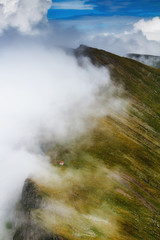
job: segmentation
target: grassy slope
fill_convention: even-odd
[[[120,57],[104,51],[91,48],[86,48],[82,47],[76,51],[76,56],[82,54],[88,56],[94,64],[101,66],[106,66],[110,68],[111,75],[115,84],[122,84],[125,90],[124,97],[130,98],[130,106],[128,114],[117,114],[99,120],[98,124],[90,133],[73,143],[66,146],[57,146],[49,152],[54,163],[55,157],[53,151],[57,153],[56,158],[66,161],[64,167],[56,167],[61,180],[61,184],[57,184],[54,180],[47,185],[41,185],[40,190],[45,197],[46,201],[57,201],[47,210],[37,210],[33,214],[46,228],[69,239],[99,239],[122,240],[147,240],[160,239],[160,70],[152,68],[130,59]],[[64,211],[59,211],[54,209],[62,209],[62,204]]]

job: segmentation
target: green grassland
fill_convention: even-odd
[[[98,120],[96,126],[90,131],[75,141],[70,142],[64,145],[58,145],[54,146],[48,151],[53,167],[53,176],[56,171],[57,178],[51,177],[47,183],[45,181],[39,184],[39,191],[43,197],[44,201],[44,206],[38,209],[33,210],[31,216],[37,223],[43,225],[48,231],[53,232],[68,239],[75,240],[81,239],[86,240],[96,240],[100,239],[113,240],[160,240],[160,70],[152,68],[130,59],[120,57],[104,51],[82,46],[75,51],[76,56],[84,55],[90,58],[94,65],[108,67],[115,85],[124,87],[123,97],[129,101],[129,105],[126,112],[116,113]],[[55,163],[60,160],[65,162],[64,166],[60,166]]]

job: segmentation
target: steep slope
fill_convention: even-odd
[[[138,109],[145,117],[141,116],[142,121],[143,120],[157,132],[157,134],[160,133],[160,105],[159,107],[160,101],[160,70],[142,64],[134,60],[118,56],[102,50],[92,49],[94,48],[88,48],[84,46],[80,46],[76,51],[76,55],[79,56],[82,54],[90,58],[93,64],[100,66],[104,66],[110,68],[111,75],[114,81],[123,85],[126,91],[127,96],[131,99]]]
[[[85,56],[89,58],[93,64],[109,68],[114,83],[121,90],[116,94],[123,98],[129,103],[127,109],[119,113],[113,113],[109,116],[98,120],[96,127],[75,141],[62,145],[53,146],[48,152],[52,162],[53,168],[49,174],[47,180],[43,179],[38,179],[38,206],[37,203],[37,197],[34,197],[31,208],[25,215],[29,214],[30,221],[44,231],[52,235],[50,238],[46,238],[42,235],[35,239],[54,239],[52,236],[61,236],[67,239],[71,239],[76,240],[81,239],[96,240],[100,239],[119,240],[160,240],[160,70],[144,65],[134,60],[120,57],[116,55],[100,50],[83,46],[81,46],[73,52],[81,65],[81,56]],[[25,225],[19,227],[15,234],[14,240],[26,240],[26,237],[17,238],[18,235],[23,236]],[[56,165],[59,160],[64,161],[64,166]],[[23,190],[22,198],[22,202],[26,203],[24,194]],[[31,179],[33,187],[37,180]],[[23,211],[28,208],[24,203]],[[120,86],[124,86],[122,91]]]

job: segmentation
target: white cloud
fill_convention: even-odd
[[[117,90],[112,83],[107,69],[95,67],[87,59],[81,59],[81,67],[74,57],[66,54],[65,52],[52,49],[40,44],[33,45],[27,43],[22,47],[18,47],[17,45],[0,48],[0,72],[1,74],[0,83],[0,172],[0,235],[3,240],[2,228],[4,224],[4,214],[10,212],[20,194],[22,186],[26,177],[30,174],[37,172],[40,176],[44,169],[48,168],[48,163],[47,158],[41,149],[41,144],[46,144],[51,141],[63,143],[70,140],[74,139],[93,127],[95,118],[111,114],[113,110],[121,111],[124,106],[123,102],[114,96],[114,91]],[[100,92],[105,89],[104,94]]]
[[[62,2],[56,2],[52,4],[52,8],[57,9],[75,10],[90,10],[94,9],[95,6],[91,4],[85,4],[86,1],[76,0],[72,1]]]
[[[51,4],[51,0],[4,0],[0,0],[0,33],[1,33],[5,30],[11,27],[18,29],[19,31],[23,33],[32,34],[36,31],[34,28],[43,18],[46,18],[47,11]]]
[[[147,39],[141,32],[134,32],[132,31],[128,33],[123,32],[120,34],[116,34],[108,32],[106,32],[103,34],[92,35],[92,38],[89,34],[84,37],[78,41],[82,43],[96,48],[100,48],[105,50],[122,56],[128,53],[148,54],[155,55],[160,55],[160,43],[156,41],[152,41]]]
[[[160,43],[158,40],[160,36],[158,30],[160,29],[158,24],[160,18],[154,18],[148,21],[152,23],[149,27],[142,30],[138,29],[138,24],[142,21],[138,18],[126,17],[102,17],[98,18],[83,18],[70,21],[61,21],[62,25],[69,29],[69,26],[73,26],[78,28],[80,31],[75,34],[74,28],[73,27],[72,32],[69,36],[61,38],[66,40],[68,37],[68,42],[66,41],[67,45],[77,47],[81,44],[103,49],[107,51],[115,53],[115,54],[124,55],[128,53],[150,54],[153,55],[160,55]],[[154,37],[148,37],[152,30]],[[149,28],[149,33],[144,34],[145,31],[146,33]],[[74,37],[77,34],[79,34],[77,38]],[[74,36],[73,41],[72,36]],[[103,23],[103,28],[102,25],[102,21]],[[154,26],[152,29],[153,24]]]
[[[81,44],[103,49],[107,51],[115,53],[115,54],[124,55],[128,53],[150,54],[153,55],[160,55],[160,41],[158,40],[160,36],[159,31],[160,29],[159,24],[160,18],[158,17],[148,20],[143,20],[145,23],[149,21],[149,26],[142,30],[138,29],[138,26],[141,21],[140,18],[134,17],[86,17],[68,21],[59,21],[58,30],[52,39],[56,41],[61,45],[65,45],[71,47],[77,47]],[[150,32],[152,32],[152,39],[151,36]],[[149,30],[147,33],[147,28]]]
[[[160,17],[155,17],[150,20],[146,20],[142,19],[134,24],[134,30],[137,31],[142,31],[142,32],[147,39],[150,40],[160,41]]]

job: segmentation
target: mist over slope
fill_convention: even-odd
[[[0,61],[0,68],[1,76],[0,83],[1,87],[0,92],[0,106],[1,110],[0,129],[0,142],[1,146],[0,153],[0,190],[1,194],[0,201],[0,224],[1,238],[4,239],[7,233],[5,227],[5,222],[8,222],[20,197],[21,190],[25,179],[31,175],[35,175],[42,176],[44,171],[46,174],[50,167],[50,159],[46,152],[50,147],[50,145],[61,144],[72,141],[88,131],[96,124],[96,119],[106,115],[111,115],[113,111],[120,111],[125,108],[125,100],[121,100],[120,95],[115,95],[117,88],[111,81],[109,72],[106,68],[93,66],[88,58],[82,57],[79,64],[74,55],[66,54],[63,50],[52,48],[48,49],[45,45],[34,45],[27,42],[23,46],[19,46],[12,44],[11,47],[4,48],[1,52]]]
[[[68,27],[52,22],[48,23],[46,13],[52,1],[45,0],[0,0],[0,240],[76,240],[80,239],[93,240],[107,239],[114,240],[134,240],[138,239],[159,240],[160,236],[160,177],[159,173],[160,143],[160,70],[149,67],[131,59],[123,58],[105,51],[83,46],[72,51],[63,50],[52,45],[75,46],[80,42],[89,43],[93,46],[102,46],[106,49],[111,49],[122,54],[127,51],[140,50],[145,54],[147,50],[151,54],[159,51],[158,28],[155,35],[149,40],[150,32],[146,31],[147,21],[144,30],[140,20],[135,26],[137,30],[132,26],[131,32],[123,32],[119,35],[105,32],[92,34],[92,31],[82,32],[73,27]],[[151,28],[155,20],[159,22],[159,18],[151,20]]]
[[[134,59],[140,62],[142,62],[142,63],[155,68],[160,68],[160,56],[149,55],[135,54],[130,53],[132,54],[127,54],[127,58],[128,57],[132,59]]]
[[[37,232],[27,227],[32,223],[43,229],[51,235],[50,239],[55,239],[56,236],[60,236],[65,239],[71,239],[76,240],[84,238],[90,240],[97,239],[130,240],[143,239],[152,240],[159,239],[160,235],[160,188],[159,184],[160,180],[159,172],[160,164],[160,112],[159,108],[160,100],[160,70],[149,67],[138,62],[127,58],[123,58],[105,51],[82,46],[74,51],[79,63],[82,64],[81,57],[86,56],[90,59],[93,65],[101,69],[101,67],[109,69],[114,86],[123,86],[123,91],[117,89],[114,93],[114,96],[119,96],[123,99],[128,99],[129,105],[124,109],[118,111],[114,109],[110,109],[110,114],[103,115],[91,129],[75,139],[61,143],[51,144],[46,153],[50,157],[51,163],[50,170],[40,176],[36,176],[31,179],[26,181],[22,195],[22,200],[18,208],[23,212],[26,220],[23,225],[18,220],[15,225],[20,227],[15,231],[14,240],[25,239],[29,236],[39,240],[41,236],[37,235]],[[36,198],[34,199],[32,193],[27,195],[26,186],[32,182],[31,192],[34,188]],[[60,160],[64,162],[64,166],[59,165]],[[104,95],[107,95],[107,89],[104,89]],[[92,123],[92,119],[90,119],[88,124]],[[34,202],[41,198],[40,202]],[[28,229],[27,234],[24,229]],[[24,195],[26,200],[24,203]],[[103,107],[103,104],[98,107]]]

